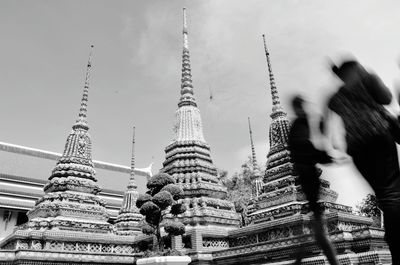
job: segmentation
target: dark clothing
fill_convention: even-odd
[[[391,134],[387,134],[373,140],[369,145],[352,155],[354,164],[373,189],[377,198],[379,206],[383,213],[385,230],[385,238],[389,246],[392,257],[393,265],[400,265],[400,252],[397,250],[400,245],[400,174],[399,170],[397,149],[393,138]]]
[[[309,165],[314,165],[318,163],[324,164],[332,162],[331,158],[326,152],[316,149],[313,144],[310,140],[310,130],[308,120],[306,115],[296,118],[293,122],[290,131],[288,139],[289,145],[289,149],[291,153],[292,162]]]
[[[388,90],[382,83],[376,81],[372,75],[367,82],[362,82],[351,87],[342,87],[338,91],[329,101],[328,107],[342,118],[346,132],[347,152],[353,159],[353,161],[358,170],[371,186],[375,193],[380,207],[384,214],[386,237],[392,256],[393,264],[400,264],[400,258],[398,252],[393,250],[400,245],[400,229],[397,227],[400,222],[400,174],[397,150],[395,141],[399,142],[400,136],[399,123],[379,104],[389,103],[387,94]]]
[[[374,101],[365,88],[361,86],[356,86],[357,89],[342,87],[339,90],[330,100],[327,106],[342,118],[346,132],[346,140],[348,148],[347,152],[351,155],[363,146],[369,144],[376,136],[388,131],[390,125],[385,116],[386,110],[380,105]]]
[[[382,207],[387,204],[391,204],[393,202],[400,204],[400,169],[399,171],[397,148],[393,138],[391,134],[388,131],[387,133],[373,138],[368,145],[362,147],[352,154],[354,164],[373,189],[377,198],[379,205]]]
[[[310,130],[306,114],[295,119],[291,127],[288,139],[291,156],[295,169],[298,174],[300,184],[309,202],[310,208],[314,213],[314,215],[320,216],[323,210],[318,203],[319,196],[320,182],[319,175],[320,177],[320,171],[316,166],[317,163],[329,163],[333,160],[328,156],[326,152],[316,149],[310,140]]]
[[[289,146],[294,167],[298,174],[301,187],[309,203],[310,210],[314,213],[314,220],[312,224],[315,238],[318,244],[322,249],[329,261],[330,265],[338,265],[339,263],[337,259],[335,250],[332,244],[326,234],[325,227],[323,221],[323,210],[318,202],[320,191],[320,178],[321,170],[315,166],[318,163],[330,163],[332,158],[326,154],[328,153],[316,149],[310,140],[310,130],[307,117],[305,114],[295,119],[291,127],[288,138]],[[303,257],[303,247],[301,246],[297,254],[297,258],[295,264],[301,264],[301,260]]]

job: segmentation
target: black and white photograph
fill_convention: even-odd
[[[0,265],[293,265],[400,265],[400,33],[400,1],[390,0],[74,0],[0,0]]]

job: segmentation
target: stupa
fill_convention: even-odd
[[[113,225],[108,222],[108,214],[105,207],[105,201],[101,200],[97,195],[101,190],[97,183],[91,155],[91,139],[88,132],[89,128],[87,120],[87,109],[92,52],[92,45],[88,61],[84,89],[78,118],[67,138],[63,154],[57,163],[44,188],[45,195],[37,201],[33,209],[27,213],[29,220],[26,224],[17,227],[15,231],[1,242],[0,248],[5,251],[0,251],[0,259],[8,264],[80,264],[84,262],[88,264],[132,264],[135,260],[136,249],[133,244],[135,236],[120,236],[115,234]]]
[[[239,226],[239,217],[235,210],[233,203],[224,199],[228,190],[223,186],[218,177],[218,172],[211,159],[210,147],[204,139],[201,117],[194,95],[189,51],[187,22],[185,9],[183,9],[183,40],[182,73],[180,95],[178,109],[175,114],[176,121],[174,125],[174,137],[171,143],[165,148],[166,158],[163,164],[162,171],[171,175],[184,190],[184,196],[183,201],[187,208],[186,212],[176,218],[186,225],[186,233],[183,247],[195,251],[222,249],[228,246],[226,238],[228,231]]]
[[[143,217],[139,212],[139,210],[136,206],[136,201],[139,195],[135,178],[135,174],[134,170],[135,166],[135,126],[133,129],[132,151],[131,164],[131,171],[128,185],[126,190],[124,196],[121,208],[115,222],[114,223],[117,235],[129,235],[133,236],[141,234],[141,229],[140,224],[143,218]]]
[[[313,215],[309,213],[308,204],[297,180],[297,176],[292,164],[288,147],[288,133],[290,129],[290,123],[281,105],[271,65],[269,52],[263,35],[265,53],[267,61],[272,99],[272,120],[269,133],[270,150],[267,156],[267,167],[264,177],[261,194],[254,199],[248,210],[248,216],[250,224],[246,227],[229,232],[229,249],[213,252],[213,264],[293,264],[301,245],[304,257],[301,264],[328,264],[319,247],[315,244],[310,223]],[[324,206],[328,231],[331,239],[338,252],[338,257],[341,264],[373,264],[390,264],[390,255],[386,244],[383,239],[384,230],[371,227],[371,219],[353,214],[351,207],[335,203],[338,194],[331,189],[328,181],[321,179],[320,203]]]

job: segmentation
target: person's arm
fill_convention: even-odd
[[[344,126],[343,122],[339,115],[332,111],[327,107],[326,107],[324,111],[323,121],[322,132],[324,136],[324,141],[325,149],[329,155],[335,159],[333,160],[340,161],[348,160],[348,156],[346,152],[347,148],[345,137],[345,133]]]
[[[389,120],[390,126],[390,131],[394,139],[397,144],[400,144],[400,119],[399,121],[400,116],[397,117],[397,118],[392,115],[388,112],[386,113],[387,117],[388,122]]]

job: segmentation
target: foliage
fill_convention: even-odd
[[[184,204],[178,203],[176,204],[175,204],[171,206],[171,211],[170,209],[171,214],[176,215],[184,213],[186,210],[186,206]]]
[[[363,200],[363,201],[356,206],[357,210],[356,210],[358,214],[365,216],[370,217],[373,219],[373,226],[381,227],[381,210],[379,209],[377,200],[376,196],[372,194],[368,194]]]
[[[169,184],[175,184],[175,182],[174,180],[169,174],[165,173],[160,173],[156,175],[152,177],[151,177],[147,184],[148,191],[151,196],[153,196],[158,193],[161,189]]]
[[[136,206],[139,208],[146,202],[151,201],[151,197],[152,199],[151,195],[147,194],[140,194],[136,202]]]
[[[142,227],[142,232],[147,235],[151,235],[154,234],[155,230],[153,227],[147,224]]]
[[[185,227],[182,223],[176,222],[170,222],[172,221],[168,222],[164,225],[164,230],[170,235],[176,236],[177,235],[181,235],[185,233]]]
[[[149,201],[145,203],[140,207],[140,212],[141,214],[146,216],[149,215],[153,215],[160,212],[161,211],[159,207],[154,203],[151,201]]]
[[[148,191],[144,194],[140,195],[136,203],[136,207],[140,208],[140,213],[145,216],[145,224],[142,228],[142,232],[147,235],[156,235],[157,242],[153,248],[153,253],[155,253],[162,256],[164,245],[160,230],[163,227],[168,236],[175,236],[185,234],[185,227],[181,222],[175,221],[169,221],[165,222],[165,218],[168,213],[175,215],[181,214],[186,211],[186,207],[178,202],[178,200],[183,194],[182,188],[175,184],[174,179],[169,175],[165,173],[160,173],[152,177],[151,177],[147,184]]]
[[[178,200],[179,199],[183,196],[183,192],[182,188],[174,184],[169,184],[165,186],[160,190],[163,191],[167,191],[172,195],[174,200]]]
[[[167,191],[161,191],[159,192],[153,196],[152,201],[153,202],[162,210],[164,210],[169,206],[171,206],[174,202],[173,196]]]
[[[229,177],[226,171],[220,170],[220,180],[222,181],[223,185],[227,187],[228,192],[227,199],[234,202],[235,208],[237,212],[241,214],[242,219],[241,222],[242,226],[247,225],[247,207],[249,203],[252,198],[254,191],[253,183],[255,178],[261,174],[259,168],[253,169],[252,159],[249,157],[247,161],[243,163],[240,173],[235,173]]]

